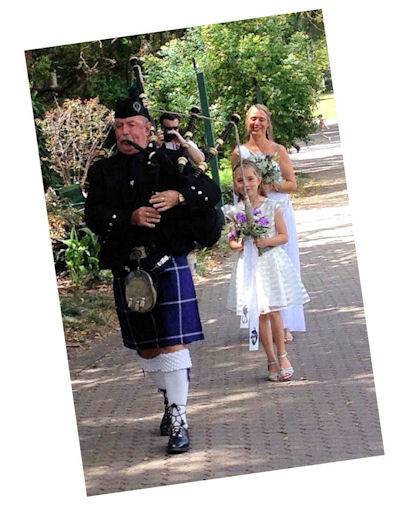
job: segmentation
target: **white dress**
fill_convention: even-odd
[[[273,190],[268,193],[268,199],[279,201],[281,207],[283,211],[283,216],[286,224],[288,235],[288,242],[283,247],[298,272],[299,277],[301,276],[298,243],[298,239],[296,230],[295,217],[291,199],[287,193],[281,193]],[[281,314],[284,322],[284,327],[292,331],[306,331],[303,305],[298,305],[296,306],[290,306],[288,309],[282,310]],[[250,157],[251,153],[247,147],[243,145],[239,146],[241,157],[245,159]]]
[[[258,309],[258,314],[264,314],[274,311],[280,311],[289,307],[302,305],[310,300],[296,269],[282,246],[277,246],[265,249],[258,259],[255,274]],[[244,254],[241,250],[237,255],[237,259],[233,270],[228,292],[228,300],[227,307],[238,315],[242,315],[244,306],[246,305],[245,298],[244,265]],[[274,200],[267,198],[259,208],[262,212],[262,216],[268,218],[270,225],[268,236],[276,236],[275,221],[275,213],[280,210],[280,204]],[[234,213],[244,212],[244,202],[240,202],[232,207]],[[254,240],[250,236],[247,240]]]

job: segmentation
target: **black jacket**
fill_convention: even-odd
[[[158,151],[151,166],[148,165],[148,155],[144,153],[129,156],[119,153],[112,157],[95,162],[90,168],[88,174],[88,194],[85,206],[85,218],[87,226],[98,235],[101,247],[99,255],[100,267],[115,270],[128,264],[129,255],[132,248],[138,246],[145,246],[148,252],[159,252],[177,254],[186,254],[194,248],[194,241],[205,242],[212,236],[213,243],[219,238],[222,224],[214,208],[221,197],[220,189],[210,178],[203,174],[197,178],[193,176],[193,170],[189,165],[182,175],[178,173],[174,163],[167,154]],[[153,191],[162,191],[172,189],[179,191],[185,198],[185,204],[176,206],[162,213],[161,222],[153,229],[130,225],[132,211],[142,206],[150,206],[149,200]]]

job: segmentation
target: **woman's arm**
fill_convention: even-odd
[[[289,193],[295,191],[297,188],[297,183],[292,163],[290,158],[286,150],[283,146],[278,144],[278,148],[277,151],[279,155],[279,163],[284,180],[282,183],[274,184],[273,187],[276,191],[284,193]]]

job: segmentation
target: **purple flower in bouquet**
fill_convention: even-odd
[[[268,226],[270,222],[269,222],[268,218],[264,217],[262,217],[258,220],[258,224],[262,225],[263,226]]]
[[[235,238],[235,234],[233,232],[229,232],[228,234],[228,238],[229,240],[233,240]]]
[[[243,213],[239,213],[236,215],[236,219],[238,223],[246,223],[247,221],[246,215]]]
[[[262,213],[261,209],[253,209],[253,212],[254,216],[258,216],[258,215],[262,214]]]

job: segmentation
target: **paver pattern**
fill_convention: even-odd
[[[124,348],[117,336],[90,353],[70,362],[71,377],[88,496],[164,485],[381,455],[383,449],[350,214],[347,199],[346,186],[337,128],[329,131],[331,142],[302,148],[299,154],[293,156],[296,171],[310,172],[313,177],[335,181],[325,199],[306,199],[296,205],[296,218],[299,236],[303,281],[312,301],[306,305],[307,333],[296,333],[294,341],[286,346],[295,369],[295,381],[275,385],[266,381],[267,367],[264,351],[249,352],[246,331],[240,330],[238,318],[225,309],[232,258],[197,288],[206,341],[190,345],[193,364],[188,407],[192,448],[187,454],[168,456],[164,450],[168,439],[157,435],[163,407],[161,394],[158,403],[154,387],[138,367],[134,352]]]

